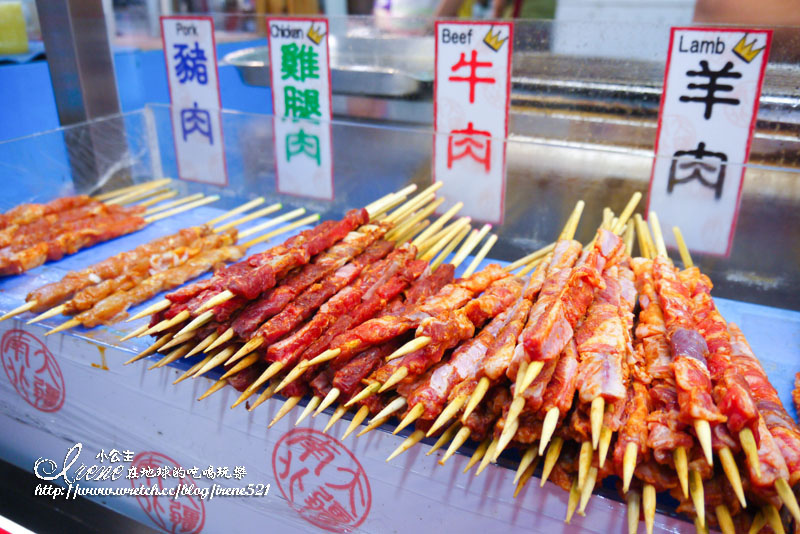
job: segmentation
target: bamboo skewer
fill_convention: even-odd
[[[164,192],[137,204],[139,207],[143,207],[147,208],[165,200],[175,197],[179,193],[175,190],[169,190],[169,189]],[[147,214],[148,209],[145,213]]]
[[[105,201],[113,198],[122,196],[131,192],[143,189],[151,189],[161,187],[170,183],[173,179],[167,178],[162,179],[158,179],[120,188],[97,195],[92,196],[92,200]]]
[[[274,362],[256,381],[247,388],[232,406],[232,408],[239,405],[256,391],[258,387],[281,371],[284,365],[282,362]],[[253,350],[255,345],[258,341],[251,340],[240,349],[227,363],[231,363],[246,355]],[[219,343],[222,338],[228,336],[233,336],[232,331],[229,335],[226,331],[215,343]],[[278,386],[275,391],[285,386],[285,384]],[[207,307],[210,301],[208,301],[203,305]],[[166,324],[160,327],[165,328]],[[402,207],[397,209],[403,209]],[[210,346],[213,348],[213,344]],[[180,319],[185,320],[185,318]],[[254,339],[259,340],[259,338]]]
[[[451,441],[461,426],[459,422],[455,422],[446,430],[445,430],[426,454],[426,456],[429,456]]]
[[[227,290],[220,293],[208,300],[198,307],[196,313],[201,313],[222,303],[234,297],[233,293]],[[430,207],[437,206],[444,200],[439,198],[439,201],[434,202]],[[386,239],[391,240],[389,236],[390,232],[385,237]]]
[[[171,190],[167,188],[155,187],[149,187],[145,188],[141,188],[113,198],[105,202],[106,205],[127,205],[137,201],[146,199],[155,196],[163,194],[163,193]]]
[[[303,361],[296,365],[284,378],[279,385],[276,391],[280,390],[299,378],[310,367],[334,358],[340,353],[339,347],[327,350],[310,360]],[[373,387],[368,386],[366,389],[346,403],[345,406],[349,406],[368,397],[369,395],[358,397],[368,390],[370,395],[375,392]],[[476,246],[477,242],[469,243],[465,242],[459,251],[456,256],[465,257],[469,252],[470,248]],[[430,338],[423,336],[416,343],[418,348],[422,348],[430,342]],[[440,243],[446,243],[446,240],[452,239],[452,235],[447,234],[441,239]],[[284,366],[280,365],[275,373],[279,372]],[[331,392],[336,391],[338,397],[338,389],[334,388]],[[406,354],[418,349],[412,349],[405,353]],[[458,264],[452,264],[457,268]],[[243,347],[241,352],[245,352]],[[462,254],[465,250],[468,252]]]
[[[192,202],[180,205],[171,209],[163,211],[145,218],[145,221],[149,224],[172,216],[199,207],[215,202],[221,198],[217,195],[211,195],[213,196],[204,197]]]

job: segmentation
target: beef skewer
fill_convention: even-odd
[[[353,314],[345,315],[340,323],[338,318],[333,324],[339,323],[343,325],[337,329],[334,325],[334,331],[323,336],[321,343],[315,343],[316,347],[309,347],[309,353],[302,356],[304,358],[312,357],[324,349],[326,343],[333,342],[337,339],[336,332],[343,332],[347,324],[350,328],[357,327],[376,313],[381,308],[394,299],[401,289],[421,274],[426,262],[422,260],[415,260],[410,264],[417,266],[410,269],[406,268],[398,272],[401,278],[394,276],[374,292],[379,299],[371,299],[361,305],[357,306]],[[335,400],[338,394],[333,392],[335,388],[327,388],[333,384],[328,383],[325,377],[318,376],[309,384],[321,393],[320,387],[324,388],[326,399],[331,397]],[[292,390],[289,398],[300,397],[297,388],[305,384],[294,381],[288,385]],[[345,413],[347,407],[341,406],[329,422],[328,428]],[[380,350],[380,356],[385,357],[387,353]],[[281,384],[275,391],[282,389]],[[451,239],[448,235],[442,239]],[[410,245],[411,251],[416,248]],[[343,364],[340,359],[339,365]]]
[[[331,362],[328,367],[335,374],[331,380],[332,389],[328,394],[336,390],[341,399],[351,399],[357,392],[357,388],[361,381],[382,363],[386,357],[398,348],[401,338],[396,338],[349,357],[338,358]],[[405,293],[405,301],[397,298],[388,302],[381,314],[399,314],[405,309],[412,309],[423,301],[437,293],[444,287],[453,282],[454,269],[466,258],[467,253],[457,254],[451,262],[419,278]],[[345,435],[349,435],[370,413],[369,404],[370,398],[364,401],[358,401],[361,405]],[[477,247],[477,241],[463,244],[461,252]],[[338,343],[335,338],[330,344]]]
[[[251,295],[242,295],[236,299],[224,302],[194,320],[183,332],[190,331],[215,316],[218,320],[222,321],[244,305],[250,297],[257,296],[259,290],[253,290],[252,278],[256,280],[256,287],[268,288],[275,285],[277,278],[282,278],[295,264],[304,264],[309,258],[346,236],[353,226],[365,221],[366,211],[352,212],[340,222],[327,222],[313,229],[296,236],[286,243],[292,246],[284,246],[253,257],[243,264],[232,267],[220,273],[216,278],[200,288],[209,287],[208,291],[201,291],[199,295],[178,307],[179,311],[183,305],[184,311],[152,328],[149,332],[158,332],[182,321],[190,316],[191,310],[208,302],[207,296],[221,290],[215,288],[230,284],[244,286],[246,291],[250,291]],[[251,269],[256,272],[247,277],[243,274]],[[243,351],[235,357],[239,358],[247,351]]]
[[[211,366],[206,366],[208,367],[210,367],[216,364],[212,364]]]
[[[222,290],[206,300],[196,309],[196,314],[219,305],[238,296],[243,296],[249,299],[253,299],[268,288],[269,284],[264,285],[264,274],[269,272],[269,265],[253,265],[256,267],[250,275],[256,278],[247,283],[237,278],[226,284]],[[379,212],[376,210],[386,206],[379,203],[372,214],[367,208],[359,212],[354,211],[350,213],[341,221],[331,228],[330,237],[326,239],[319,240],[319,248],[311,251],[310,256],[314,256],[319,252],[326,249],[356,227],[366,223]],[[428,188],[419,195],[427,196],[431,191],[437,190],[440,186],[435,185]],[[258,258],[248,260],[251,264],[258,263]],[[437,206],[441,204],[441,200],[433,204]],[[337,232],[345,232],[341,235],[337,235]],[[394,195],[390,200],[394,200]]]
[[[274,327],[275,321],[279,321],[282,315],[278,315],[276,318],[272,319],[261,326],[252,336],[247,336],[251,338],[242,350],[235,356],[239,358],[265,344],[269,345],[281,338],[292,328],[298,325],[296,321],[287,328],[285,327],[281,330]],[[293,363],[292,361],[282,359],[278,360],[274,359],[270,359],[270,361],[281,361],[285,365]],[[285,309],[281,314],[286,314],[291,308],[291,304],[290,307]],[[449,239],[453,236],[445,236]],[[272,346],[269,350],[273,350]]]
[[[310,344],[314,341],[312,333],[314,329],[326,329],[328,325],[327,323],[335,319],[336,313],[316,317],[294,334],[292,338],[288,338],[283,344],[269,349],[273,354],[273,363],[243,394],[234,406],[236,406],[249,396],[259,386],[264,382],[279,372],[287,363],[295,360],[303,351]],[[234,361],[245,353],[246,349],[242,348],[232,359]],[[350,298],[354,298],[358,294],[350,292]],[[286,357],[280,356],[280,353],[285,353]]]

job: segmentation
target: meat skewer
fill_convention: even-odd
[[[126,251],[77,272],[70,272],[60,281],[46,285],[28,294],[26,300],[36,302],[35,310],[50,308],[27,323],[32,324],[61,313],[70,314],[69,311],[80,311],[94,303],[84,298],[81,305],[70,304],[70,299],[100,284],[105,284],[105,295],[109,294],[121,283],[137,283],[131,279],[142,279],[143,274],[157,272],[171,266],[177,265],[193,245],[203,248],[214,248],[220,245],[214,244],[218,239],[208,239],[210,234],[216,234],[251,220],[245,217],[213,229],[211,225],[241,211],[241,206],[201,226],[183,229],[176,233],[160,238],[139,246],[130,251]],[[267,214],[281,209],[281,204],[274,204],[254,213]],[[255,205],[252,201],[242,205],[246,207]],[[244,232],[242,238],[253,233]]]
[[[173,305],[173,300],[176,304],[177,310],[173,315],[180,315],[180,312],[186,310],[187,302],[198,295],[209,289],[214,285],[215,281],[214,279],[195,284],[184,288],[173,295],[156,303],[129,319],[132,320],[162,312]],[[387,195],[367,206],[368,209],[375,213],[380,213],[384,210],[389,208],[396,203],[401,202],[409,192],[413,192],[416,187],[412,185],[400,191]],[[305,236],[309,234],[309,230],[292,238],[279,248],[272,251],[275,252],[279,250],[284,251],[289,244],[297,242]],[[205,303],[201,301],[197,303],[198,307]],[[334,223],[326,223],[329,225]]]
[[[332,315],[328,314],[324,316],[316,317],[309,323],[298,331],[294,337],[302,336],[306,341],[303,341],[299,338],[293,341],[288,337],[286,343],[294,343],[293,347],[290,352],[296,354],[291,358],[296,358],[298,354],[302,352],[303,348],[313,341],[312,329],[328,328],[323,323],[334,320],[336,313]],[[277,358],[273,363],[243,394],[234,406],[236,406],[250,395],[259,386],[264,382],[273,376],[285,366],[287,361],[282,358]],[[246,349],[242,348],[231,360],[234,361],[245,353]],[[349,298],[354,298],[358,294],[350,292]],[[298,301],[297,306],[302,308],[306,305]],[[274,351],[282,350],[284,353],[286,351],[278,346]],[[318,289],[323,288],[320,285]]]
[[[655,513],[655,492],[665,491],[670,488],[659,484],[657,476],[650,473],[653,469],[665,471],[665,466],[653,460],[654,455],[672,451],[664,447],[649,448],[650,433],[645,425],[658,422],[659,419],[648,420],[657,413],[651,411],[649,405],[651,392],[657,395],[662,394],[663,384],[649,374],[652,368],[658,377],[658,364],[663,361],[663,354],[658,354],[659,344],[654,345],[652,338],[657,335],[658,322],[645,320],[648,314],[654,314],[657,308],[660,314],[659,291],[652,283],[652,273],[650,273],[650,290],[643,289],[642,313],[639,322],[642,331],[636,328],[636,352],[628,353],[627,348],[619,366],[615,363],[615,366],[623,369],[618,374],[630,373],[630,383],[626,384],[624,397],[615,398],[613,405],[620,405],[620,400],[629,400],[630,410],[621,410],[612,465],[605,467],[595,463],[582,463],[574,447],[575,434],[563,433],[562,428],[556,428],[558,430],[548,449],[548,456],[558,441],[559,447],[569,448],[573,454],[570,469],[561,466],[569,457],[561,454],[561,461],[556,453],[554,465],[551,465],[545,479],[551,472],[560,484],[564,476],[568,482],[566,486],[571,488],[571,513],[577,510],[579,513],[585,509],[596,482],[613,473],[619,474],[625,487],[623,489],[629,491],[626,497],[631,510],[637,509],[636,518],[638,523],[638,508],[645,509],[645,522],[650,531]],[[351,381],[349,391],[343,389],[329,401],[328,396],[336,388],[336,374],[332,367],[338,360],[338,354],[332,355],[329,353],[322,359],[316,359],[327,351],[323,342],[318,349],[318,355],[300,359],[308,364],[301,364],[296,368],[313,369],[315,371],[301,381],[297,378],[288,381],[284,377],[283,386],[288,392],[288,399],[271,425],[300,402],[301,397],[308,391],[314,391],[314,396],[299,419],[302,420],[316,409],[318,413],[329,405],[338,400],[340,403],[349,398],[348,403],[364,402],[344,438],[371,413],[376,414],[373,421],[360,435],[383,423],[392,413],[396,413],[405,406],[406,408],[401,428],[415,421],[417,428],[390,457],[393,458],[418,443],[427,434],[432,435],[451,419],[454,413],[443,419],[439,426],[432,430],[427,426],[438,415],[441,418],[444,411],[440,411],[445,401],[454,402],[450,395],[468,378],[474,379],[472,375],[451,375],[455,362],[462,362],[460,355],[468,349],[477,350],[478,344],[487,347],[479,349],[488,353],[490,337],[493,344],[512,321],[513,311],[522,299],[516,298],[500,315],[488,322],[488,325],[475,337],[465,335],[451,359],[436,362],[426,361],[416,373],[411,373],[396,384],[388,386],[395,387],[400,396],[395,398],[374,395],[354,400],[352,386],[357,385],[358,380]],[[575,323],[576,340],[568,341],[568,345],[553,360],[554,368],[552,372],[546,372],[546,366],[542,366],[539,376],[547,375],[546,383],[537,382],[538,375],[522,395],[526,399],[538,399],[530,396],[537,392],[537,386],[542,387],[539,409],[533,415],[539,418],[552,412],[554,408],[557,416],[566,417],[571,406],[571,394],[576,389],[575,377],[577,372],[569,370],[577,368],[580,352],[578,348],[581,345],[581,322]],[[738,510],[730,507],[728,502],[716,503],[712,486],[706,472],[697,471],[696,465],[703,461],[701,457],[683,453],[686,459],[682,465],[692,465],[691,484],[691,502],[685,493],[684,497],[690,508],[693,504],[697,511],[697,524],[700,528],[706,528],[705,519],[702,515],[708,506],[708,516],[712,522],[717,518],[724,532],[729,530],[731,524],[739,521]],[[700,306],[709,302],[702,299],[710,299],[706,287],[710,290],[710,284],[696,274],[673,271],[678,282],[682,283],[687,288],[688,302],[686,308],[693,323],[710,348],[712,345],[699,310],[708,309]],[[400,334],[382,342],[378,340],[373,344],[371,341],[363,346],[369,350],[360,352],[360,346],[352,350],[353,353],[345,356],[341,370],[352,364],[364,362],[370,365],[370,372],[389,355],[398,351],[398,346],[403,340]],[[494,399],[495,391],[505,391],[505,401],[498,403],[502,411],[487,412],[487,406],[479,406],[476,413],[468,415],[483,416],[484,420],[495,421],[495,435],[509,427],[502,426],[509,421],[501,415],[508,414],[507,408],[513,403],[507,387],[499,386],[491,391],[490,400]],[[503,448],[498,440],[492,440],[488,433],[476,432],[472,435],[483,443],[470,463],[471,467],[481,460],[480,473],[496,455],[498,449]],[[181,336],[192,335],[192,332],[182,333],[177,328],[168,331],[164,338],[169,335],[175,336],[165,341],[162,347],[174,349],[158,363],[166,362],[169,358],[180,357],[181,351],[187,352],[191,347],[183,347],[189,339]],[[461,435],[470,430],[470,426],[459,420],[449,426],[434,448],[440,447],[452,437],[451,447]],[[532,445],[527,448],[516,477],[518,480],[528,480],[536,457],[536,448]],[[530,423],[545,425],[541,419],[537,423],[530,412],[521,413],[512,435],[521,437],[521,432],[531,430]],[[626,260],[618,261],[605,270],[606,290],[609,284],[608,281],[617,279],[622,284]],[[618,319],[630,328],[629,303],[632,299],[622,297],[616,307]],[[756,466],[774,465],[767,462],[779,446],[765,447],[763,441],[758,446],[761,460]],[[608,420],[608,414],[603,422],[599,446],[607,439],[606,447],[610,447],[613,434],[605,432],[614,428]],[[589,412],[583,411],[577,423],[583,427],[583,438],[577,440],[585,440],[591,433]],[[640,273],[652,270],[652,263],[632,262],[637,277],[637,287],[642,284]],[[760,413],[755,435],[772,434],[769,423]],[[425,404],[428,401],[425,391],[429,391],[435,382],[437,388],[443,387],[446,394],[442,394],[438,389],[434,392],[435,401],[427,411]],[[280,385],[274,381],[250,409],[254,408],[262,399],[270,397]],[[712,373],[712,385],[715,384],[713,366],[715,361],[713,352],[708,355],[709,371]],[[777,510],[771,505],[764,508],[764,516],[777,516]],[[219,390],[226,382],[216,382],[203,397]],[[340,405],[326,429],[344,412],[344,407]],[[521,439],[513,443],[519,446],[536,443]],[[705,490],[705,498],[698,507],[696,494],[702,495]],[[229,349],[235,350],[236,345],[228,345],[226,359],[233,353]],[[200,362],[202,367],[213,359],[213,354]],[[228,374],[223,380],[230,382],[238,374]],[[402,364],[409,353],[397,358],[398,364]],[[672,474],[672,489],[679,485]],[[440,384],[431,377],[435,376],[446,381]],[[259,375],[250,373],[250,384]],[[420,410],[416,407],[422,403],[423,414],[415,415]],[[591,308],[583,323],[590,322]],[[250,371],[256,366],[241,368],[239,371]],[[414,350],[423,350],[434,343],[428,342],[425,346]],[[694,444],[692,438],[688,436],[688,448]],[[463,229],[454,233],[464,238]],[[680,469],[681,460],[675,460],[676,468]],[[627,452],[632,448],[637,453],[633,456]],[[747,491],[760,491],[752,485]],[[411,329],[402,326],[403,332],[409,333]],[[651,476],[656,476],[654,484],[649,482]],[[662,338],[667,326],[662,324]],[[591,377],[594,374],[586,372],[584,378]],[[700,448],[695,447],[693,452],[700,454]],[[576,346],[571,353],[569,349],[572,343]],[[467,401],[462,397],[459,408]],[[462,308],[456,308],[447,313],[454,313]],[[669,273],[661,273],[663,281]],[[751,476],[757,467],[750,468]],[[666,345],[668,359],[669,358],[669,345]],[[712,397],[717,401],[712,387]],[[584,400],[584,405],[590,402],[588,398]],[[655,308],[648,304],[655,301]],[[734,360],[737,354],[735,351],[731,359]],[[720,408],[724,415],[727,415],[722,406]],[[517,485],[517,492],[523,486]],[[619,270],[617,277],[613,271]],[[555,427],[559,427],[557,417]],[[337,324],[338,318],[331,322]],[[760,399],[755,398],[757,406]],[[662,406],[657,404],[656,408],[661,409]],[[541,446],[543,439],[540,438],[539,445]],[[310,317],[311,320],[321,313]],[[328,346],[334,345],[327,340]],[[631,485],[634,477],[637,481]],[[663,338],[667,344],[669,339]],[[540,272],[546,273],[546,268]]]
[[[203,302],[195,311],[199,313],[219,305],[239,295],[251,299],[270,287],[264,285],[265,280],[264,276],[270,269],[270,265],[257,265],[259,258],[252,258],[248,260],[255,268],[250,275],[249,284],[236,277],[229,283],[225,284],[224,290]],[[366,223],[374,216],[378,214],[377,210],[392,205],[375,202],[372,213],[366,208],[359,212],[354,211],[347,214],[345,218],[330,229],[327,239],[319,239],[319,247],[311,251],[310,256],[314,256],[319,252],[326,249],[356,227]],[[425,197],[442,186],[435,184],[417,195]],[[343,232],[342,236],[337,235],[337,232]],[[390,201],[395,199],[394,193]]]
[[[485,269],[469,277],[459,279],[443,288],[437,295],[430,297],[413,309],[405,311],[397,315],[389,315],[364,323],[357,329],[338,347],[341,351],[338,357],[348,356],[374,345],[394,338],[417,327],[417,334],[430,332],[438,327],[437,336],[441,337],[442,346],[455,335],[466,335],[471,338],[474,327],[463,308],[478,294],[482,293],[493,283],[509,276],[505,271],[495,263]],[[439,350],[441,346],[435,346],[433,350],[418,354],[413,352],[399,360],[394,364],[386,364],[376,371],[370,386],[350,400],[351,404],[370,396],[382,388],[387,389],[393,385],[387,381],[403,363],[411,364],[414,358],[420,358],[416,370],[424,368],[434,360],[438,360],[445,349]],[[449,323],[451,316],[459,322]]]
[[[16,251],[10,250],[0,258],[0,275],[17,274],[41,265],[48,261],[53,261],[98,243],[136,231],[151,223],[179,212],[216,201],[219,197],[208,197],[171,210],[147,217],[142,216],[144,209],[135,207],[114,211],[94,217],[83,218],[63,228],[63,232],[56,228],[56,234],[51,234],[29,247]],[[23,309],[27,311],[27,305]]]
[[[758,451],[760,470],[767,480],[773,479],[774,488],[796,521],[800,521],[800,511],[791,488],[800,481],[800,429],[785,409],[775,389],[769,382],[766,374],[738,326],[733,323],[728,323],[728,330],[731,336],[732,360],[736,369],[745,380],[750,388],[759,410],[761,442]],[[772,447],[770,442],[775,444],[783,457],[788,475],[788,479],[783,476],[784,472],[780,463],[770,451]],[[767,429],[769,436],[763,431]]]
[[[701,524],[705,524],[703,513],[705,509],[701,484],[690,483],[690,476],[687,450],[692,448],[693,440],[685,430],[687,424],[680,421],[677,388],[672,370],[669,344],[666,335],[666,326],[653,279],[651,259],[636,258],[632,262],[640,298],[641,311],[635,337],[642,343],[649,384],[651,402],[650,413],[647,417],[648,431],[647,446],[651,449],[654,460],[661,464],[674,465],[684,497],[692,497]],[[638,232],[647,251],[643,253],[650,257],[656,256],[656,248],[652,242],[646,225],[637,214]],[[691,478],[699,480],[699,474],[693,470]]]
[[[734,419],[729,425],[732,429],[741,430],[750,421],[755,421],[755,406],[744,383],[737,379],[730,363],[730,347],[723,337],[728,333],[719,332],[721,317],[712,313],[714,308],[707,290],[703,290],[701,282],[694,302],[688,298],[689,291],[668,259],[657,216],[651,214],[658,254],[653,264],[653,276],[664,315],[673,360],[672,365],[678,392],[681,419],[687,423],[691,421],[708,463],[712,465],[712,430],[709,422],[715,422],[714,442],[725,473],[741,504],[746,504],[740,475],[731,450],[736,445],[723,425],[729,418],[715,404],[715,398]],[[698,313],[695,305],[698,301],[702,307]],[[715,350],[709,352],[707,339]],[[706,338],[698,329],[705,327]],[[683,256],[691,261],[687,250]],[[726,368],[731,370],[724,376]]]
[[[208,299],[208,295],[216,294],[228,285],[239,286],[248,294],[243,294],[232,300],[223,299],[222,303],[193,320],[183,331],[191,331],[216,316],[218,320],[225,320],[219,316],[221,310],[225,318],[242,307],[247,300],[258,295],[260,291],[274,286],[278,278],[282,278],[294,265],[302,265],[312,256],[325,249],[344,237],[357,225],[366,221],[367,211],[353,210],[340,222],[327,222],[290,239],[291,246],[252,257],[242,264],[234,266],[222,272],[206,286],[200,285],[201,290],[209,286],[207,291],[201,291],[198,295],[182,306],[184,310],[171,319],[151,329],[151,332],[158,332],[189,317],[193,309],[205,308],[214,298]],[[242,352],[235,357],[244,356]]]
[[[542,277],[534,275],[525,290],[525,299],[521,293],[515,294],[514,308],[500,321],[491,323],[478,337],[464,344],[465,352],[457,351],[448,363],[432,372],[430,380],[438,384],[434,389],[424,383],[413,395],[414,404],[395,432],[421,416],[425,410],[431,413],[426,417],[433,420],[438,414],[439,418],[428,431],[429,436],[453,415],[463,403],[477,383],[475,374],[498,352],[511,353],[517,336],[528,314],[532,301],[542,284]],[[570,258],[565,262],[574,262],[580,249],[579,244],[563,239],[555,248],[560,259],[566,250],[572,250]],[[574,233],[584,204],[579,202],[569,219],[561,237],[572,237],[566,232]],[[455,451],[473,432],[468,426],[460,428],[449,449]],[[442,388],[443,377],[452,374],[454,367],[461,367],[464,374],[458,373],[451,377],[452,382],[448,390],[438,394],[436,390]],[[492,441],[487,449],[489,457],[485,456],[478,473],[485,469],[489,458],[496,455],[498,442]],[[448,396],[451,403],[448,412],[442,417],[442,408]],[[483,296],[470,303],[478,305]],[[510,342],[511,350],[503,350]],[[466,418],[462,418],[462,422],[466,423]]]
[[[72,276],[73,280],[68,284],[69,288],[63,288],[56,290],[54,283],[49,285],[28,295],[26,299],[26,303],[1,317],[0,320],[4,320],[28,311],[35,311],[40,312],[45,310],[62,302],[68,298],[76,291],[82,289],[92,282],[96,277],[92,276],[80,284],[75,281],[80,276]],[[183,209],[190,209],[197,206],[193,201],[202,199],[202,194],[200,199],[195,198],[190,205]],[[163,251],[170,244],[168,243],[154,249],[157,251]],[[154,208],[145,212],[145,215],[159,211],[160,207],[158,209]],[[174,215],[177,211],[170,208],[168,215]],[[184,236],[183,241],[191,238],[191,236]],[[69,246],[66,242],[62,244]],[[44,246],[43,251],[48,247]],[[76,246],[75,242],[71,246]],[[77,288],[73,288],[77,283]],[[176,206],[179,204],[171,203]],[[108,260],[113,263],[113,260]]]
[[[425,264],[424,260],[414,260],[410,263],[417,266],[407,270],[408,274],[401,271],[397,273],[400,277],[394,276],[384,283],[381,279],[377,282],[382,286],[373,294],[378,295],[377,300],[371,299],[356,307],[353,314],[343,316],[341,323],[337,320],[332,322],[334,331],[325,334],[320,343],[315,343],[315,347],[309,347],[307,354],[302,355],[305,361],[320,353],[324,349],[326,344],[335,343],[347,328],[357,328],[387,304],[392,301],[402,288],[421,274]],[[327,398],[336,398],[339,394],[334,392],[335,387],[325,392]],[[287,385],[291,388],[297,384],[296,382],[290,383],[284,381],[275,391]],[[343,405],[337,413],[338,417],[332,418],[333,422],[346,412]],[[387,353],[380,351],[380,355],[385,357]],[[343,360],[339,360],[338,365],[343,365]],[[337,329],[336,323],[342,324]],[[295,394],[289,398],[299,396]],[[442,239],[451,239],[446,236]],[[445,268],[444,272],[451,271]],[[410,250],[414,250],[413,244]]]
[[[518,428],[517,419],[527,404],[532,411],[538,411],[543,394],[557,366],[560,355],[573,335],[573,329],[589,307],[594,298],[594,286],[602,284],[602,272],[618,261],[623,244],[617,236],[601,227],[587,255],[572,268],[558,266],[558,270],[548,268],[548,275],[539,297],[530,312],[527,323],[521,334],[513,356],[506,369],[506,376],[515,383],[514,394],[515,398],[503,420],[503,431],[499,438],[500,446],[495,447],[495,459],[512,439]],[[531,351],[532,345],[538,352]],[[610,224],[610,217],[604,224]]]
[[[405,192],[411,190],[408,188],[403,192],[405,195]],[[377,209],[376,207],[376,210],[380,208],[380,206],[379,205]],[[400,197],[401,201],[404,197]],[[397,194],[393,194],[392,197],[393,197]],[[215,364],[210,365],[213,367],[213,365],[217,365]],[[389,208],[391,205],[392,204],[389,204]],[[393,201],[392,203],[397,203]],[[196,292],[195,293],[196,295]]]
[[[212,269],[217,265],[241,258],[247,249],[256,244],[270,239],[276,235],[319,219],[317,214],[296,221],[282,228],[265,234],[239,245],[234,245],[232,235],[230,241],[221,247],[204,251],[180,265],[157,273],[143,280],[128,290],[120,290],[108,296],[87,310],[45,334],[49,335],[79,325],[90,327],[115,321],[129,307],[142,302],[165,290],[176,287]],[[248,233],[261,230],[260,225],[249,230]]]

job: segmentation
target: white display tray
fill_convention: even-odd
[[[147,372],[151,358],[126,366],[122,363],[150,344],[148,339],[133,339],[115,346],[120,336],[143,322],[124,323],[91,331],[77,330],[44,338],[45,331],[64,320],[60,318],[29,327],[19,318],[0,323],[0,353],[3,358],[27,358],[28,395],[35,403],[36,378],[48,378],[61,392],[50,394],[57,411],[38,410],[17,390],[7,372],[0,379],[0,417],[4,431],[0,440],[0,457],[26,470],[33,470],[37,458],[50,458],[60,465],[75,442],[83,445],[79,463],[104,465],[94,455],[114,449],[132,451],[139,460],[146,452],[164,456],[183,467],[245,467],[247,474],[243,479],[198,479],[197,487],[242,487],[251,484],[271,484],[266,497],[216,497],[202,502],[186,498],[153,500],[128,496],[89,497],[95,501],[146,524],[170,532],[305,532],[323,529],[334,532],[471,532],[488,531],[625,533],[626,509],[624,503],[598,495],[592,497],[584,518],[576,515],[569,526],[563,523],[568,494],[550,482],[542,489],[534,478],[514,500],[514,464],[491,465],[478,477],[462,473],[471,449],[452,458],[444,467],[436,464],[443,451],[425,456],[432,439],[388,463],[384,460],[405,438],[382,428],[360,438],[339,439],[348,424],[348,416],[336,423],[325,438],[320,435],[332,411],[303,421],[298,428],[315,430],[291,446],[292,460],[286,469],[288,439],[303,437],[294,427],[299,407],[270,429],[265,428],[284,401],[278,395],[250,413],[242,407],[229,409],[239,393],[228,387],[201,402],[195,401],[219,376],[218,372],[172,386],[173,382],[194,359]],[[741,326],[788,407],[794,363],[800,361],[800,313],[720,299],[718,303],[725,318]],[[0,283],[0,304],[4,312],[20,304],[26,291],[63,275],[66,270],[83,266],[166,233],[210,218],[219,211],[206,208],[152,226],[143,231],[97,247]],[[655,525],[656,532],[682,532],[695,528],[681,519],[658,513]],[[309,520],[307,504],[339,505],[338,522],[329,515]],[[124,476],[118,480],[79,484],[97,487],[132,487]],[[317,443],[308,457],[301,461],[302,446]],[[353,491],[331,487],[356,479]],[[251,253],[287,239],[285,234]],[[175,486],[176,478],[163,479],[164,487]],[[47,396],[43,383],[38,381],[38,392]]]

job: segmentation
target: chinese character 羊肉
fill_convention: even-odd
[[[209,144],[213,146],[213,136],[211,128],[211,117],[209,111],[200,109],[195,101],[194,107],[181,110],[181,123],[183,138],[185,142],[188,136],[195,131],[209,140]]]
[[[696,102],[704,104],[704,118],[707,120],[711,118],[714,104],[738,105],[741,100],[734,98],[717,97],[717,92],[730,92],[734,90],[732,85],[718,83],[719,79],[738,79],[742,77],[741,73],[732,71],[733,63],[729,61],[720,70],[716,71],[710,69],[707,61],[701,59],[700,63],[701,71],[687,71],[686,75],[690,77],[706,77],[709,82],[704,84],[688,83],[687,89],[698,89],[706,91],[705,96],[689,96],[683,95],[679,97],[680,102]]]
[[[727,158],[725,153],[707,151],[705,143],[700,142],[695,150],[675,151],[670,168],[668,180],[668,193],[672,193],[675,186],[697,180],[704,186],[714,190],[716,199],[721,198],[725,177]]]
[[[205,85],[208,80],[206,63],[207,59],[204,50],[199,47],[199,43],[195,42],[193,49],[189,49],[188,45],[179,43],[173,45],[177,51],[173,57],[177,60],[175,67],[175,73],[178,78],[179,83],[183,84],[187,82],[196,79],[201,85]]]

